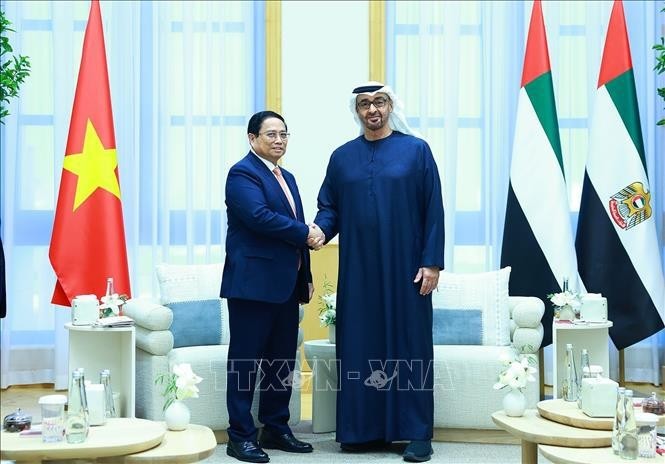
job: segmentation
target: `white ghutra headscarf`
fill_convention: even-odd
[[[350,109],[357,124],[359,125],[361,134],[364,133],[364,126],[358,116],[356,108],[356,97],[360,94],[372,96],[378,93],[385,93],[391,100],[393,109],[389,116],[389,126],[394,130],[406,134],[421,137],[419,133],[415,131],[408,125],[406,117],[404,113],[404,106],[402,102],[391,88],[391,87],[375,81],[370,81],[353,89],[350,101]]]

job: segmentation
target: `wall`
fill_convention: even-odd
[[[312,221],[316,213],[316,199],[331,152],[340,145],[357,136],[359,132],[348,106],[351,89],[369,78],[369,2],[313,2],[283,1],[282,9],[282,111],[292,135],[283,165],[296,176],[303,201],[306,221]],[[313,300],[306,308],[303,324],[306,339],[327,338],[327,330],[320,327],[318,318],[319,294],[324,276],[335,285],[337,280],[337,245],[331,244],[320,251],[312,253],[312,268],[316,291]]]

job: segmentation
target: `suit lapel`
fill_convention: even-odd
[[[290,204],[286,196],[274,174],[262,161],[258,159],[256,155],[250,151],[248,154],[248,158],[259,174],[263,179],[264,184],[271,190],[271,194],[280,198],[286,212],[293,218],[294,214]],[[296,204],[296,211],[298,211],[298,201],[296,201],[296,193],[293,185],[289,181],[286,175],[284,175],[284,170],[282,170],[283,176],[290,190]]]

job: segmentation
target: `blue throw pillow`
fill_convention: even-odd
[[[452,309],[434,308],[433,313],[433,343],[436,345],[482,345],[483,334],[482,321],[482,311],[479,309]]]
[[[173,321],[170,329],[174,338],[174,348],[190,346],[209,345],[215,345],[220,344],[221,340],[222,325],[221,314],[221,299],[215,299],[177,302],[165,304],[173,311]]]

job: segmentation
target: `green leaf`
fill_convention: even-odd
[[[0,9],[0,55],[2,58],[0,65],[0,123],[4,124],[3,119],[9,115],[8,105],[10,98],[18,97],[20,87],[29,75],[31,66],[28,57],[24,55],[4,57],[13,51],[6,32],[15,32],[11,27],[11,23],[5,16],[5,12]]]

